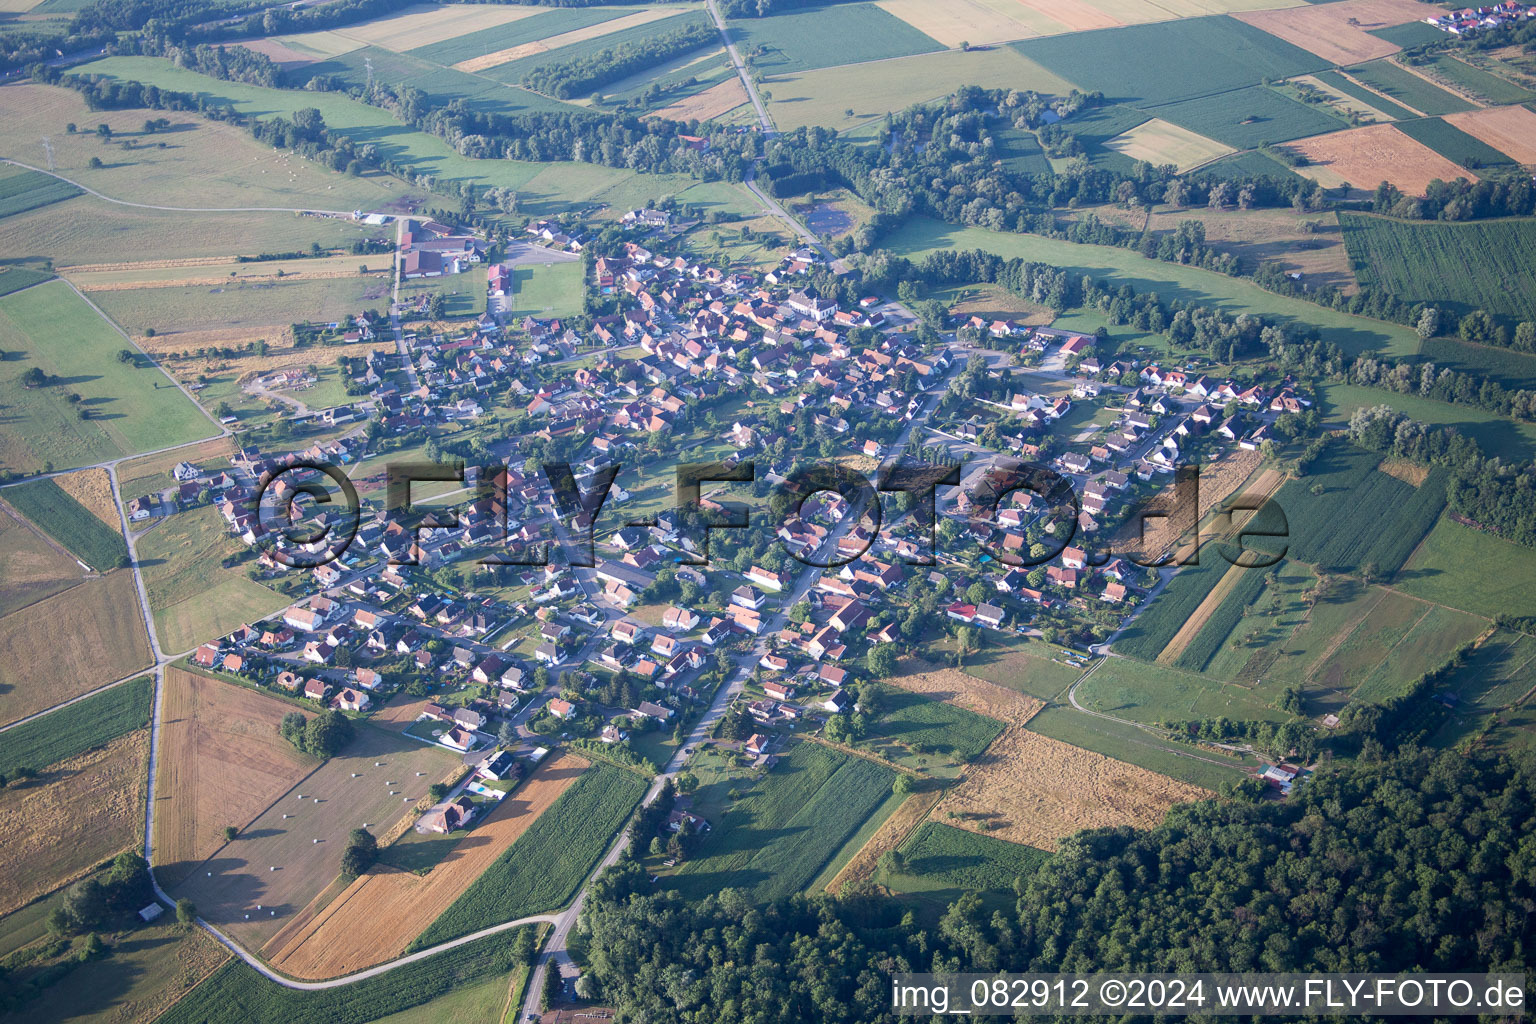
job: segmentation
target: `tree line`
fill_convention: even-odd
[[[706,45],[718,45],[719,34],[706,15],[687,26],[652,37],[636,40],[580,57],[538,65],[522,79],[522,84],[531,90],[561,99],[568,99],[590,93],[599,88]]]
[[[1508,461],[1498,456],[1487,456],[1476,442],[1450,427],[1427,426],[1385,405],[1355,411],[1346,430],[1351,441],[1368,449],[1429,464],[1447,466],[1451,471],[1448,483],[1448,507],[1454,513],[1505,538],[1527,546],[1536,546],[1536,463]]]

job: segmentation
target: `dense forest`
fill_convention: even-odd
[[[1155,830],[1102,829],[1071,836],[1044,866],[1019,884],[1012,911],[987,914],[976,897],[961,898],[934,927],[922,926],[897,903],[861,895],[842,900],[798,897],[761,907],[731,889],[694,904],[652,886],[639,863],[626,859],[595,883],[580,922],[577,952],[586,963],[591,994],[617,1007],[617,1021],[690,1024],[791,1020],[841,1022],[895,1021],[889,1009],[889,975],[898,971],[1399,971],[1524,971],[1526,941],[1536,939],[1536,837],[1532,817],[1536,767],[1529,757],[1493,762],[1411,750],[1382,760],[1320,770],[1285,803],[1214,800],[1175,807]]]

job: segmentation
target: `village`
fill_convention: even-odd
[[[1515,0],[1506,0],[1500,4],[1459,9],[1443,15],[1424,18],[1426,23],[1454,35],[1463,36],[1485,29],[1511,24],[1536,17],[1536,5],[1527,5]]]
[[[501,263],[485,268],[487,311],[456,331],[400,331],[398,350],[349,359],[357,402],[292,417],[316,441],[288,453],[243,447],[222,466],[177,465],[177,490],[136,500],[134,518],[212,503],[246,550],[239,567],[295,599],[285,611],[201,646],[187,659],[199,670],[353,717],[408,714],[407,737],[460,755],[473,774],[422,817],[432,827],[469,825],[464,789],[495,782],[564,741],[627,763],[665,764],[729,684],[713,738],[763,768],[789,734],[847,730],[881,646],[898,653],[949,635],[962,652],[984,643],[984,631],[1054,643],[1062,664],[1080,667],[1165,581],[1170,570],[1146,568],[1103,548],[1136,507],[1169,485],[1175,468],[1258,450],[1278,424],[1312,405],[1291,379],[1246,383],[1097,351],[1100,337],[971,316],[933,325],[901,303],[868,296],[846,308],[816,291],[827,270],[815,249],[796,249],[768,274],[730,273],[652,247],[669,220],[660,210],[627,217],[636,234],[616,255],[585,256],[592,291],[617,307],[583,324],[531,317],[508,323],[493,310],[509,279]],[[885,514],[835,490],[799,494],[796,509],[772,500],[807,463],[843,460],[869,474],[892,460],[957,465],[962,486],[940,488],[934,514],[887,499]],[[437,224],[405,232],[407,266],[428,274],[478,265],[484,243]],[[410,511],[385,507],[387,464],[420,457],[469,463]],[[1076,488],[1075,511],[1019,489],[989,509],[975,498],[1020,460],[1050,465]],[[307,487],[327,483],[317,466],[340,467],[363,495],[356,531],[337,557],[312,565],[346,515],[308,499]],[[598,514],[557,505],[541,463],[565,460],[583,490],[608,469],[619,470]],[[750,484],[706,483],[694,507],[673,507],[674,467],[684,461],[755,470]],[[580,249],[580,240],[535,223],[539,244]],[[752,509],[744,530],[723,526],[742,507]],[[347,339],[375,328],[359,316]]]

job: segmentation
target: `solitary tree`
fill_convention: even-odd
[[[175,910],[177,923],[188,926],[194,923],[197,917],[197,909],[195,905],[190,899],[182,898],[177,901]]]
[[[367,829],[359,828],[351,831],[341,859],[341,873],[350,878],[355,878],[362,874],[377,859],[378,851],[376,838]]]

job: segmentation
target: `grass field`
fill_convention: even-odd
[[[1235,719],[1284,721],[1288,716],[1270,706],[1270,688],[1229,683],[1213,677],[1171,666],[1111,657],[1085,679],[1075,692],[1079,703],[1086,709],[1145,724],[1224,716]]]
[[[1233,152],[1231,147],[1204,137],[1170,122],[1155,118],[1105,143],[1106,148],[1134,160],[1146,161],[1156,166],[1175,165],[1181,173]]]
[[[1536,683],[1536,641],[1531,636],[1500,629],[1469,656],[1463,666],[1452,674],[1448,688],[1469,706],[1484,711],[1496,710],[1509,706],[1529,692]]]
[[[515,930],[489,936],[354,984],[318,991],[299,991],[281,987],[238,960],[226,964],[158,1019],[158,1024],[290,1024],[294,1021],[323,1021],[327,1024],[364,1024],[426,1003],[459,989],[506,973]]]
[[[11,354],[0,373],[0,405],[4,406],[9,427],[0,437],[0,465],[14,471],[37,472],[47,463],[62,469],[194,440],[216,432],[212,423],[164,374],[138,357],[125,364],[117,358],[128,342],[63,282],[53,282],[0,298],[0,347]],[[59,381],[40,387],[25,387],[20,377],[34,367]],[[69,401],[70,394],[80,395],[79,403]],[[89,411],[90,419],[81,419],[81,409]]]
[[[1075,746],[1094,751],[1206,789],[1217,790],[1223,782],[1238,780],[1240,770],[1252,763],[1190,748],[1176,748],[1137,727],[1085,714],[1065,705],[1049,707],[1030,721],[1029,730]]]
[[[1254,86],[1212,96],[1204,96],[1149,108],[1150,113],[1232,149],[1251,149],[1265,143],[1278,143],[1346,128],[1348,121],[1332,114],[1328,108],[1303,104],[1269,88]]]
[[[144,784],[148,749],[148,732],[139,730],[106,742],[102,747],[71,757],[50,767],[33,782],[0,790],[0,819],[11,835],[0,851],[0,869],[7,883],[0,897],[0,914],[6,913],[59,886],[74,880],[123,850],[135,847],[143,829]]]
[[[881,687],[880,710],[861,745],[872,746],[893,761],[933,752],[960,763],[970,761],[981,753],[1001,732],[1002,724],[978,714],[920,694],[893,687]]]
[[[17,726],[5,732],[0,747],[0,774],[12,776],[17,768],[25,767],[40,771],[148,725],[153,691],[153,678],[143,676],[43,717]]]
[[[519,266],[512,268],[513,292],[509,299],[508,312],[515,317],[532,316],[542,318],[572,316],[581,313],[585,288],[584,265],[581,261],[537,266]]]
[[[1512,163],[1507,156],[1495,148],[1439,118],[1425,118],[1402,122],[1397,126],[1403,133],[1427,146],[1444,157],[1468,168],[1478,168]]]
[[[1511,420],[1480,409],[1421,398],[1416,395],[1401,395],[1387,390],[1342,384],[1326,384],[1319,389],[1324,413],[1331,426],[1343,428],[1356,409],[1385,404],[1427,424],[1451,426],[1487,447],[1489,451],[1521,458],[1536,458],[1536,424]]]
[[[1074,275],[1089,274],[1116,285],[1129,284],[1138,291],[1155,292],[1165,301],[1177,298],[1218,307],[1231,314],[1249,312],[1317,327],[1323,337],[1354,353],[1374,350],[1389,355],[1409,356],[1417,352],[1419,338],[1408,328],[1326,310],[1308,302],[1275,295],[1245,281],[1194,268],[1150,260],[1132,251],[1109,247],[1082,245],[1037,236],[1002,233],[979,228],[959,228],[925,217],[913,217],[881,243],[888,249],[915,259],[933,251],[981,249],[1006,257],[1056,264]]]
[[[163,650],[181,652],[280,609],[289,599],[248,578],[241,568],[223,569],[220,564],[225,557],[243,546],[227,534],[223,519],[214,506],[206,506],[165,518],[141,535],[137,542],[139,564]]]
[[[881,871],[876,879],[895,893],[924,896],[926,902],[950,904],[964,892],[1002,893],[1012,897],[1014,882],[1031,874],[1047,860],[1049,855],[1035,848],[1005,841],[930,820],[921,825],[899,849],[904,859],[904,869],[900,871]]]
[[[1487,628],[1489,620],[1443,607],[1432,606],[1424,615],[1358,684],[1351,695],[1356,699],[1380,702],[1403,694],[1422,674],[1443,664],[1460,645],[1475,638]]]
[[[0,166],[0,218],[4,218],[57,203],[82,194],[80,188],[45,173],[9,166]]]
[[[1518,104],[1536,100],[1536,94],[1504,78],[1473,66],[1453,56],[1441,55],[1432,60],[1429,66],[1431,73],[1441,76],[1463,90],[1492,104]]]
[[[165,672],[162,727],[159,748],[152,863],[162,886],[174,886],[224,844],[221,832],[226,825],[243,826],[315,768],[316,760],[300,753],[278,735],[277,725],[293,706],[243,687],[170,667]]]
[[[647,175],[589,164],[540,164],[501,160],[475,160],[461,156],[441,138],[407,128],[387,112],[354,100],[342,93],[322,93],[266,88],[210,78],[153,57],[110,57],[82,67],[82,72],[104,74],[204,96],[209,102],[231,105],[244,114],[291,116],[296,109],[316,107],[329,127],[345,131],[356,143],[377,145],[382,156],[444,181],[513,188],[519,192],[520,211],[534,217],[568,212],[571,205],[603,198],[622,208],[625,202],[667,194],[692,185],[692,179],[674,175]],[[293,175],[293,180],[273,184],[286,191],[307,188],[312,177],[326,176],[326,181],[363,181],[375,189],[372,199],[359,196],[343,208],[370,208],[412,192],[389,177],[349,179],[284,153],[274,158],[268,148],[257,147],[264,160],[283,160],[282,166],[270,168],[272,174]],[[253,164],[238,182],[229,182],[219,195],[229,202],[206,205],[248,205],[249,189],[264,187],[249,181],[260,168]],[[199,190],[210,190],[222,180],[219,173],[200,171]],[[346,197],[332,190],[322,208],[334,208]],[[127,198],[113,183],[103,182],[99,188],[107,194]],[[290,192],[271,205],[294,206]],[[17,144],[35,145],[31,134],[23,134]],[[48,123],[69,117],[62,111],[52,115]],[[639,189],[637,197],[623,195],[627,188]],[[50,94],[75,95],[39,86]],[[224,177],[235,173],[220,167]],[[0,133],[0,144],[10,137]]]
[[[252,948],[260,947],[338,876],[345,839],[352,829],[366,826],[378,836],[390,828],[455,767],[457,759],[444,749],[417,742],[392,731],[357,725],[354,738],[344,750],[299,780],[245,826],[235,840],[222,845],[175,889],[175,896],[192,898],[203,918]]]
[[[94,570],[103,572],[128,563],[127,545],[119,529],[111,529],[95,514],[63,490],[53,477],[35,481],[4,489],[3,496],[6,501]]]
[[[414,951],[500,922],[559,908],[568,902],[603,854],[613,836],[621,828],[646,791],[645,780],[633,773],[598,761],[589,768],[457,899],[410,946]]]
[[[0,618],[30,604],[61,592],[81,582],[85,575],[75,559],[47,540],[44,533],[0,508]]]
[[[943,49],[940,43],[872,3],[857,3],[810,11],[732,21],[729,31],[732,38],[752,68],[769,76],[906,56]]]
[[[223,284],[175,285],[102,291],[83,289],[121,328],[137,336],[152,328],[157,334],[156,346],[175,345],[179,335],[207,330],[243,328],[253,334],[275,335],[294,322],[332,322],[366,308],[384,309],[389,303],[389,279],[383,274],[354,275],[316,279],[229,281]],[[372,257],[373,267],[384,267],[387,257]],[[354,269],[358,262],[370,262],[366,256],[353,259]]]
[[[11,722],[135,673],[151,664],[146,632],[138,607],[132,574],[119,570],[88,581],[0,618],[0,722]]]
[[[233,256],[307,249],[313,243],[326,248],[350,246],[354,240],[383,236],[383,229],[369,228],[337,218],[306,217],[288,213],[183,213],[126,208],[87,195],[9,218],[0,237],[0,257],[49,257],[61,270],[72,266],[141,262],[149,252],[163,261]]]
[[[1499,615],[1524,616],[1536,615],[1536,595],[1528,584],[1536,570],[1536,551],[1442,518],[1425,539],[1393,585],[1404,592],[1457,609],[1490,617]],[[1489,566],[1498,566],[1497,572],[1488,571]]]
[[[1380,60],[1346,69],[1349,74],[1366,85],[1407,106],[1429,116],[1455,113],[1473,109],[1474,105],[1458,96],[1439,87],[1390,60]]]
[[[1532,287],[1525,260],[1536,245],[1536,221],[1515,219],[1456,224],[1399,222],[1385,218],[1342,213],[1340,220],[1345,242],[1362,284],[1384,289],[1408,302],[1433,302],[1458,317],[1476,308],[1516,319],[1536,319],[1536,287]]]
[[[1154,105],[1219,93],[1319,70],[1329,66],[1323,59],[1237,20],[1225,17],[1206,17],[1061,35],[1012,44],[1019,52],[1067,78],[1085,90],[1103,92],[1111,99]],[[1198,59],[1168,60],[1169,53],[1198,54]]]
[[[1307,623],[1316,605],[1307,603],[1307,594],[1316,583],[1317,577],[1306,564],[1287,559],[1273,574],[1266,572],[1261,575],[1262,584],[1250,605],[1251,613],[1240,618],[1223,637],[1212,637],[1219,645],[1200,669],[1208,676],[1249,686],[1267,677],[1286,650],[1285,644]]]
[[[383,851],[380,863],[316,913],[303,912],[269,942],[263,951],[273,964],[288,974],[308,979],[340,976],[396,957],[547,811],[579,777],[588,763],[579,758],[555,756],[544,763],[510,795],[491,808],[481,808],[485,818],[471,823],[470,832],[430,838],[411,832]],[[449,849],[423,877],[410,870],[406,850],[444,843]]]
[[[697,840],[689,856],[666,881],[688,895],[703,895],[729,886],[749,890],[757,900],[769,900],[799,892],[811,884],[890,794],[896,773],[874,762],[854,757],[810,741],[800,741],[788,749],[769,773],[756,777],[735,771],[703,770],[700,789],[694,794],[695,809],[711,821],[712,829]],[[732,788],[740,792],[739,799],[730,798]]]
[[[969,52],[950,50],[870,63],[799,72],[767,71],[762,85],[775,125],[786,131],[805,125],[820,125],[845,131],[862,127],[876,127],[887,112],[946,96],[962,84],[1005,89],[1028,89],[1062,96],[1071,90],[1069,82],[1005,46]]]
[[[45,997],[25,1007],[27,1024],[121,1024],[126,1020],[151,1021],[230,958],[230,953],[208,934],[163,919],[158,923],[102,935],[110,951],[106,956],[87,960],[69,972],[67,981],[50,986]],[[130,1007],[133,1015],[124,1015]]]
[[[1466,342],[1453,338],[1436,338],[1425,341],[1420,354],[1437,365],[1466,372],[1498,382],[1504,387],[1517,390],[1536,388],[1536,355],[1516,351],[1502,347]]]
[[[151,136],[142,131],[146,118],[167,113],[142,110],[89,111],[78,93],[58,87],[26,84],[10,89],[12,115],[0,129],[0,154],[36,166],[48,166],[38,141],[45,134],[53,140],[55,168],[59,173],[109,197],[154,205],[190,207],[281,208],[310,207],[347,212],[380,206],[401,194],[395,182],[386,176],[349,177],[292,154],[257,143],[244,128],[174,111],[171,130]],[[180,69],[160,58],[118,56],[82,70],[144,81],[163,73],[159,86],[198,92],[205,86],[236,86]],[[258,108],[265,115],[309,106],[327,107],[324,93],[292,92],[279,104]],[[87,125],[108,124],[114,136],[109,142],[90,132],[65,133],[62,126],[71,120]],[[104,166],[89,166],[95,156]],[[373,120],[389,119],[381,111]]]

